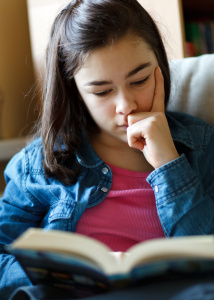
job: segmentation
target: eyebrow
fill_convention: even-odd
[[[133,70],[128,73],[125,77],[126,79],[134,75],[143,69],[144,69],[152,65],[151,62],[147,62],[147,63],[142,64]]]
[[[152,65],[152,63],[150,62],[146,62],[148,63],[144,63],[140,65],[136,68],[128,73],[125,77],[126,79],[134,75],[140,71]],[[91,81],[84,84],[84,86],[101,86],[105,85],[112,84],[112,81],[107,81],[101,80],[103,81]]]

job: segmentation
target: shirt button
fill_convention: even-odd
[[[108,168],[106,167],[105,166],[102,170],[103,175],[104,174],[107,174],[108,172]]]
[[[159,192],[159,189],[157,185],[156,185],[154,189],[156,194],[157,193]]]
[[[102,186],[101,191],[105,193],[108,192],[108,188],[104,187],[103,188]]]

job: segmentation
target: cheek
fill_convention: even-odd
[[[100,122],[102,123],[110,118],[114,114],[114,110],[112,106],[107,102],[97,101],[93,101],[93,100],[91,101],[84,101],[87,109],[94,120],[95,122],[99,124]]]

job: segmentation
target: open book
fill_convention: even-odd
[[[32,229],[32,227],[11,244],[7,246],[7,251],[16,256],[25,271],[31,280],[33,284],[49,284],[60,287],[77,291],[79,286],[81,291],[88,288],[94,292],[115,288],[119,288],[125,286],[153,277],[175,274],[182,276],[185,274],[196,274],[213,273],[214,269],[214,236],[199,236],[168,238],[162,238],[143,242],[132,247],[127,253],[113,252],[105,245],[93,239],[79,234],[54,230],[50,231],[45,231],[41,229]]]

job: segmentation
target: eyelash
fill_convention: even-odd
[[[136,86],[139,87],[145,84],[147,80],[148,80],[150,76],[147,76],[147,77],[141,80],[137,81],[131,83],[132,86]],[[94,95],[100,97],[104,97],[108,95],[112,90],[113,89],[111,89],[101,92],[94,93]]]
[[[148,80],[150,76],[147,76],[147,77],[141,80],[133,82],[133,83],[130,84],[133,86],[141,86]]]
[[[108,90],[101,92],[94,93],[94,95],[99,97],[103,97],[107,95],[111,92],[111,88],[110,90]]]

